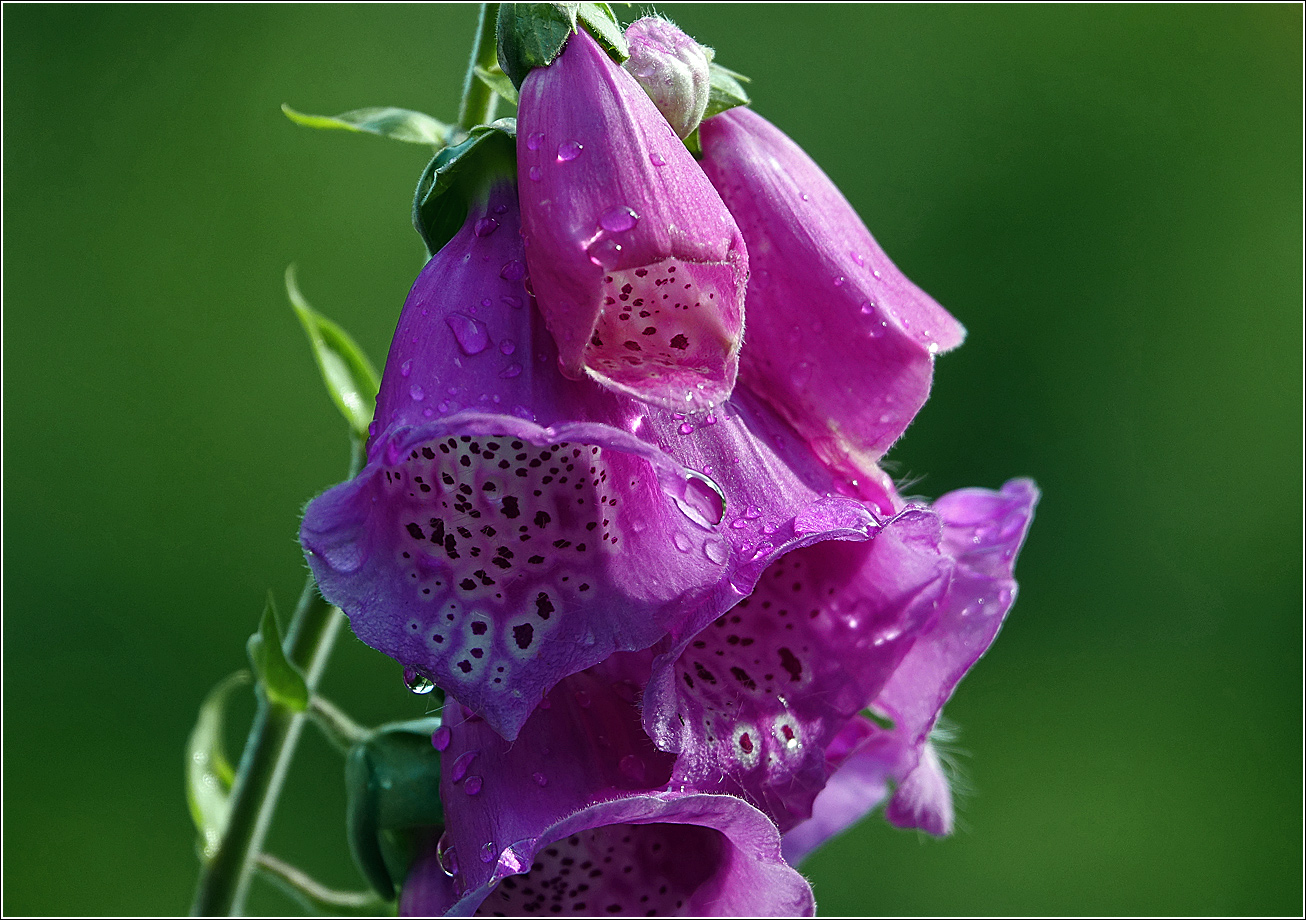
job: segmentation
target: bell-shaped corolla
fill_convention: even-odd
[[[785,831],[785,856],[795,864],[827,839],[847,828],[886,799],[885,817],[894,826],[920,829],[937,836],[949,835],[953,827],[953,804],[949,782],[932,736],[944,705],[960,681],[993,642],[1015,598],[1014,563],[1030,526],[1039,494],[1031,480],[1019,479],[1007,482],[999,492],[976,488],[954,491],[937,500],[931,508],[943,521],[941,549],[954,563],[953,574],[934,622],[919,636],[873,700],[868,702],[877,719],[860,716],[845,725],[824,750],[831,777],[814,801],[811,818]]]
[[[446,708],[446,723],[431,739],[442,755],[441,791],[447,824],[443,835],[411,869],[399,902],[402,915],[565,916],[811,916],[815,907],[809,884],[782,859],[780,833],[764,814],[739,798],[672,782],[673,756],[655,749],[641,728],[637,699],[648,676],[648,653],[619,655],[561,682],[545,697],[514,743],[505,741],[478,718],[454,705]]]
[[[752,590],[765,568],[789,551],[831,539],[865,541],[893,505],[883,488],[878,504],[849,496],[847,487],[776,414],[743,388],[715,410],[690,416],[662,409],[558,372],[558,353],[530,294],[519,225],[516,185],[502,180],[472,204],[462,229],[426,264],[404,305],[385,368],[363,471],[309,503],[300,538],[323,596],[346,612],[358,637],[439,686],[510,739],[554,684],[617,653],[685,639],[702,630]]]
[[[725,205],[665,118],[632,77],[615,64],[583,28],[550,65],[532,70],[522,83],[518,113],[518,159],[523,232],[534,294],[557,345],[562,372],[575,379],[586,375],[606,387],[679,412],[709,408],[727,399],[735,383],[743,326],[748,260],[742,234]]]
[[[742,357],[741,379],[800,431],[824,459],[852,476],[874,464],[905,429],[929,395],[934,355],[960,345],[965,331],[942,307],[904,276],[887,257],[843,195],[799,146],[754,111],[740,106],[709,118],[701,124],[702,166],[743,231],[752,271],[747,293],[748,343]]]

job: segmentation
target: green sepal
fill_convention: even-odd
[[[413,224],[425,243],[430,254],[434,254],[457,233],[465,221],[471,202],[484,195],[496,179],[513,179],[516,171],[516,119],[504,118],[472,129],[467,139],[457,145],[445,148],[436,154],[421,175],[414,195]]]
[[[438,148],[448,144],[454,133],[454,128],[424,113],[395,107],[371,107],[354,110],[334,116],[325,116],[302,113],[283,103],[281,110],[295,124],[317,129],[344,130],[375,135],[405,142],[429,145]]]
[[[424,844],[442,832],[444,817],[440,796],[440,754],[432,747],[431,736],[441,723],[439,717],[383,725],[351,749],[346,761],[347,833],[350,851],[360,871],[378,894],[388,900],[394,898],[396,882],[401,882]]]
[[[705,119],[734,107],[750,104],[750,99],[742,84],[750,81],[748,77],[714,63],[709,63],[709,99],[704,115]]]
[[[286,268],[285,284],[288,297],[308,337],[327,390],[354,434],[364,442],[368,436],[368,428],[373,417],[380,378],[370,360],[349,334],[337,324],[315,311],[304,298],[297,285],[295,267],[291,265]]]
[[[187,742],[186,789],[189,810],[200,837],[199,844],[201,858],[210,860],[216,852],[227,824],[229,812],[229,796],[234,777],[234,770],[225,752],[224,733],[226,704],[231,692],[250,683],[251,675],[243,670],[230,675],[211,690],[200,707],[198,718]]]
[[[497,64],[491,70],[477,65],[474,69],[475,75],[482,83],[511,104],[516,105],[520,99],[516,88]]]
[[[556,2],[552,3],[500,3],[497,27],[497,48],[500,67],[518,89],[532,68],[549,66],[562,51],[569,37],[583,25],[601,46],[619,63],[629,58],[629,47],[616,17],[607,3]]]
[[[282,646],[273,597],[269,591],[258,631],[251,635],[247,643],[247,651],[260,689],[270,703],[283,706],[293,712],[303,712],[308,706],[309,692],[302,674],[286,659]]]
[[[895,723],[893,719],[879,712],[873,708],[867,708],[862,711],[861,715],[868,719],[881,729],[887,731],[892,731],[895,727]]]

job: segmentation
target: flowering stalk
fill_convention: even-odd
[[[478,67],[488,70],[497,64],[495,33],[499,3],[481,3],[477,30],[464,82],[457,128],[464,133],[479,125],[493,121],[499,97],[488,85],[478,78],[476,72]]]

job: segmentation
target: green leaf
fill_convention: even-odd
[[[203,859],[210,859],[216,851],[226,827],[229,813],[229,794],[234,778],[234,770],[226,755],[224,741],[225,707],[231,692],[250,683],[250,673],[242,670],[231,675],[212,689],[201,705],[198,717],[187,743],[186,788],[189,809],[200,838],[200,848]]]
[[[445,818],[439,796],[440,757],[431,744],[431,734],[441,725],[438,717],[382,726],[350,750],[346,763],[347,831],[350,850],[360,871],[380,896],[388,900],[394,897],[395,879],[402,880],[423,843],[440,829]]]
[[[619,63],[629,58],[629,49],[615,16],[607,3],[558,2],[554,3],[500,3],[497,27],[498,57],[502,69],[518,89],[531,69],[550,65],[561,52],[570,36],[583,24],[605,50]]]
[[[710,89],[709,99],[704,118],[710,117],[737,106],[749,104],[750,99],[742,83],[749,82],[749,78],[712,62],[709,66]]]
[[[368,436],[368,427],[373,417],[380,380],[374,366],[349,334],[336,324],[313,309],[304,298],[297,285],[295,268],[292,264],[286,269],[285,282],[288,297],[309,339],[324,382],[333,400],[357,437],[364,441]]]
[[[324,116],[301,113],[284,103],[281,107],[287,117],[297,124],[312,128],[342,130],[376,135],[410,143],[431,145],[438,148],[447,145],[455,129],[424,113],[395,107],[371,107],[354,110],[335,116]]]
[[[470,203],[486,194],[491,183],[498,179],[514,177],[516,172],[515,119],[506,118],[474,128],[463,142],[439,151],[424,170],[414,195],[413,224],[426,244],[429,253],[434,254],[457,233],[466,219]]]
[[[478,79],[493,91],[513,105],[518,104],[519,96],[516,88],[500,68],[496,65],[493,69],[488,69],[478,66],[473,70]]]
[[[269,590],[259,630],[250,637],[247,643],[247,651],[260,687],[270,703],[280,705],[294,712],[302,712],[307,708],[309,695],[307,686],[301,673],[286,659],[282,646],[273,597]]]

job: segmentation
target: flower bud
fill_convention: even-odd
[[[671,22],[657,17],[647,17],[630,24],[625,33],[631,56],[622,66],[644,89],[679,137],[685,138],[696,129],[703,117],[708,103],[710,87],[708,51]]]

